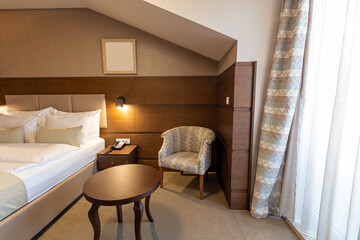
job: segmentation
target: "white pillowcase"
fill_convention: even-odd
[[[100,137],[100,119],[101,109],[96,110],[92,111],[80,112],[65,112],[57,110],[53,108],[53,109],[50,110],[50,113],[56,116],[70,117],[74,118],[75,117],[83,117],[87,116],[92,117],[88,120],[91,121],[90,125],[90,129],[92,133],[89,133],[91,139],[95,138],[96,139]]]
[[[44,109],[36,111],[26,111],[12,110],[6,109],[5,114],[8,115],[19,117],[33,117],[38,116],[40,117],[39,124],[42,125],[43,125],[46,116],[51,114],[51,113],[53,109],[52,107],[49,107]]]
[[[81,143],[83,145],[86,141],[99,138],[100,132],[100,115],[101,109],[95,111],[85,112],[80,112],[74,113],[64,112],[53,109],[51,112],[51,115],[46,116],[46,120],[43,126],[50,128],[67,128],[71,127],[82,126]]]
[[[28,117],[19,117],[11,116],[3,114],[0,114],[0,127],[5,128],[12,128],[22,126],[24,126],[25,140],[26,143],[35,143],[36,136],[37,132],[38,122],[39,124],[39,118],[38,116]]]
[[[5,114],[8,115],[19,117],[33,117],[38,116],[47,115],[51,113],[53,109],[52,107],[49,107],[44,109],[35,111],[26,111],[12,110],[6,109]]]

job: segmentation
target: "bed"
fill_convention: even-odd
[[[78,197],[82,194],[82,188],[85,181],[96,172],[95,159],[96,161],[96,153],[102,150],[105,146],[103,138],[93,138],[90,140],[79,143],[79,147],[66,147],[66,151],[62,148],[58,155],[54,155],[51,160],[33,161],[28,164],[13,162],[12,161],[0,163],[0,172],[10,173],[22,180],[27,192],[27,204],[9,215],[0,221],[0,239],[30,239],[40,231]],[[71,95],[65,94],[63,95],[5,95],[7,108],[11,110],[26,110],[33,111],[53,107],[60,111],[69,112],[83,112],[101,109],[100,114],[100,127],[103,128],[107,127],[106,116],[105,95],[101,94],[86,95],[80,94]],[[0,151],[8,152],[11,160],[11,151],[5,150],[12,147],[20,149],[24,153],[31,156],[31,151],[34,151],[35,146],[45,146],[48,144],[27,143],[16,143],[12,144],[6,144],[0,146]],[[63,144],[49,144],[49,145],[65,145]],[[53,154],[56,150],[51,150]]]

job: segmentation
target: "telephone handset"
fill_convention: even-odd
[[[120,150],[125,147],[126,144],[123,142],[115,142],[105,154],[107,154],[113,151],[114,150]]]
[[[116,149],[114,150],[120,150],[124,147],[125,147],[126,144],[123,142],[115,142],[111,147],[110,149],[112,150]]]

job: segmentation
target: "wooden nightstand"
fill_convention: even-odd
[[[102,170],[108,168],[119,165],[128,164],[134,164],[138,162],[137,145],[126,145],[123,149],[119,150],[114,150],[108,154],[104,154],[110,149],[111,146],[106,147],[106,148],[97,154],[97,166],[98,170]]]

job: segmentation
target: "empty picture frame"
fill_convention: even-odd
[[[103,66],[104,70],[104,74],[137,74],[136,65],[136,54],[135,39],[102,39]]]

